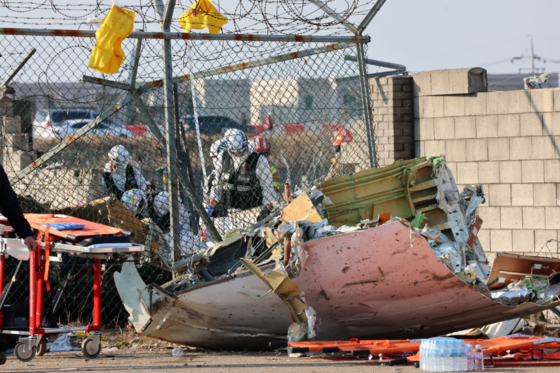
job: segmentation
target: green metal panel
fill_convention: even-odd
[[[425,189],[417,187],[424,183],[428,187],[433,187],[435,184],[431,178],[432,172],[432,160],[425,157],[406,161],[401,160],[385,167],[366,170],[350,175],[346,175],[331,179],[317,186],[334,204],[325,207],[330,223],[336,226],[357,224],[362,220],[377,218],[379,213],[391,212],[391,215],[409,219],[413,217],[416,212],[416,208],[411,193],[420,193]],[[434,198],[420,196],[418,203]],[[428,171],[418,172],[425,167],[429,167]]]

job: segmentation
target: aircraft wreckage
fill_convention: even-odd
[[[186,345],[207,348],[265,348],[269,342],[308,339],[328,340],[425,338],[528,315],[560,305],[560,260],[543,257],[498,254],[492,269],[477,237],[482,221],[478,214],[478,206],[485,201],[481,186],[468,186],[460,193],[443,156],[396,162],[389,166],[333,178],[309,190],[294,194],[290,204],[277,214],[174,266],[179,275],[170,283],[145,285],[132,262],[127,262],[114,278],[130,320],[138,333]]]

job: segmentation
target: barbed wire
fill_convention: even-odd
[[[303,34],[318,33],[331,35],[343,33],[348,34],[347,30],[337,21],[329,17],[307,0],[247,0],[225,1],[215,0],[214,5],[223,15],[228,17],[228,24],[223,27],[222,32],[229,33]],[[0,20],[7,24],[52,26],[52,28],[81,27],[86,26],[86,18],[100,18],[105,16],[113,5],[108,1],[97,0],[93,3],[83,3],[83,0],[72,3],[53,0],[33,1],[0,0],[0,5],[3,9]],[[357,25],[371,8],[375,0],[347,0],[343,1],[325,0],[324,2],[335,10],[344,19]],[[136,24],[145,30],[150,26],[157,27],[160,21],[151,0],[140,0],[137,4],[126,2],[118,5],[136,13]],[[184,0],[176,5],[176,16],[188,10],[195,0]],[[173,18],[172,27],[173,31],[182,31],[178,23],[179,18]],[[46,15],[49,10],[59,16],[55,17]]]

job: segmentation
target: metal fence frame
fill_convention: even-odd
[[[303,57],[318,53],[314,50],[307,50],[229,66],[174,77],[170,58],[170,40],[223,40],[273,42],[325,42],[337,43],[322,47],[328,50],[346,48],[356,45],[361,93],[369,154],[369,167],[377,167],[372,114],[367,78],[367,68],[364,56],[363,45],[371,40],[369,36],[363,36],[359,34],[352,36],[276,35],[173,33],[164,28],[163,32],[151,32],[133,31],[128,38],[137,39],[134,60],[137,65],[140,55],[142,39],[161,39],[163,43],[163,55],[165,78],[145,83],[139,87],[135,87],[136,69],[132,70],[128,84],[114,81],[83,76],[82,81],[120,89],[130,92],[125,100],[114,105],[71,136],[47,152],[25,169],[21,171],[13,181],[18,181],[51,159],[103,121],[119,111],[131,101],[135,102],[139,109],[148,114],[140,95],[149,89],[164,86],[165,98],[169,110],[166,111],[166,133],[164,137],[155,123],[148,120],[148,125],[156,138],[161,141],[166,154],[170,175],[169,181],[171,216],[176,215],[178,199],[176,180],[180,181],[192,203],[194,208],[207,226],[211,235],[218,241],[223,240],[196,194],[194,188],[175,154],[174,138],[173,83],[186,81],[203,77],[280,62]],[[95,38],[95,31],[77,30],[61,30],[6,28],[0,28],[0,35],[58,36],[63,37]],[[176,232],[177,220],[172,218],[172,231]],[[178,242],[175,238],[173,246],[177,252]],[[174,6],[174,0],[170,0],[166,6]]]
[[[125,84],[121,82],[87,76],[81,76],[81,81],[119,89],[128,93],[124,99],[103,112],[96,118],[44,154],[25,169],[19,172],[12,182],[20,180],[42,166],[81,137],[85,135],[103,121],[133,102],[144,117],[151,132],[161,144],[170,172],[168,179],[170,195],[171,219],[172,242],[174,257],[178,251],[179,241],[176,234],[178,225],[178,192],[180,183],[197,213],[202,219],[216,242],[223,240],[202,204],[188,175],[183,171],[189,165],[183,165],[180,158],[176,156],[175,121],[178,115],[174,110],[174,90],[178,83],[255,67],[269,65],[344,48],[356,48],[356,57],[344,58],[358,63],[359,75],[350,79],[359,79],[361,103],[366,130],[369,166],[373,168],[378,166],[372,108],[369,91],[367,64],[372,62],[365,58],[364,45],[370,42],[371,38],[362,34],[386,0],[378,0],[359,26],[355,27],[318,0],[309,0],[348,29],[353,35],[336,36],[322,35],[280,35],[180,33],[170,32],[169,24],[176,0],[167,0],[165,6],[161,0],[154,0],[155,7],[160,17],[162,32],[147,32],[136,30],[129,35],[128,39],[136,39],[132,60],[132,67]],[[265,42],[326,43],[321,47],[308,49],[201,71],[191,71],[187,74],[174,76],[171,55],[171,40]],[[144,39],[158,39],[162,41],[162,51],[164,76],[160,79],[136,85],[136,77]],[[0,28],[0,35],[84,38],[96,38],[95,30],[66,30],[15,28]],[[164,87],[164,100],[166,104],[165,119],[166,135],[162,134],[150,115],[146,106],[141,97],[146,91],[159,87]],[[393,67],[400,70],[393,72],[378,73],[382,76],[403,72],[398,64],[386,63],[385,67]],[[14,71],[10,78],[16,75],[18,71]],[[26,61],[21,62],[20,70]]]

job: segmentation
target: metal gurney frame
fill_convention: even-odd
[[[2,229],[0,237],[0,293],[0,329],[2,329],[2,322],[1,313],[11,285],[4,287],[6,254],[19,260],[16,272],[20,267],[22,261],[29,261],[29,330],[0,330],[1,334],[13,334],[21,336],[14,349],[15,356],[22,361],[31,361],[36,354],[41,355],[46,351],[46,344],[45,335],[52,333],[63,333],[81,331],[94,333],[87,335],[82,344],[82,353],[88,358],[96,358],[101,351],[101,261],[110,259],[115,254],[126,254],[142,252],[145,246],[128,242],[123,242],[123,236],[130,236],[129,232],[121,230],[114,234],[94,237],[82,235],[78,237],[57,231],[49,237],[47,233],[39,234],[38,250],[30,252],[22,239],[4,237],[6,232],[11,229],[4,217],[0,216],[0,229]],[[84,258],[93,259],[94,280],[93,285],[93,324],[79,327],[47,328],[48,322],[66,286],[66,279],[60,286],[47,313],[47,319],[43,319],[43,308],[45,280],[45,272],[49,260],[56,261],[62,261],[63,252],[73,257],[72,272],[78,258]],[[36,224],[32,224],[34,231],[44,231]],[[57,254],[57,257],[50,257],[50,253]],[[116,242],[110,242],[112,238]],[[106,241],[101,243],[95,241]]]

